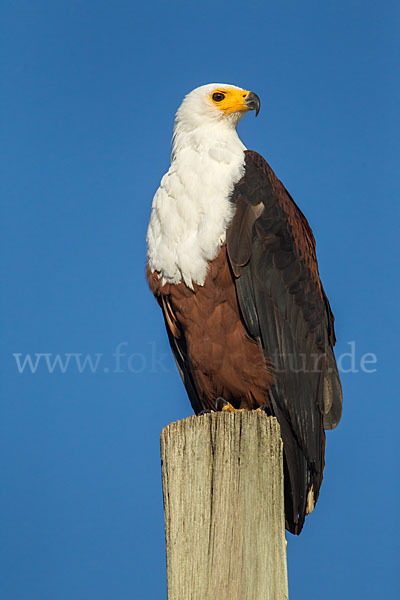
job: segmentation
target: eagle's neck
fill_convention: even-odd
[[[164,176],[154,197],[150,222],[147,235],[148,249],[148,260],[151,271],[158,271],[165,282],[176,283],[183,281],[192,288],[194,283],[203,285],[207,274],[208,262],[214,259],[225,240],[226,231],[233,214],[233,208],[230,198],[234,186],[244,174],[244,146],[240,140],[233,124],[225,122],[216,122],[196,127],[175,127],[171,167]]]

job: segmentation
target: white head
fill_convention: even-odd
[[[250,110],[255,110],[257,115],[260,108],[260,100],[256,94],[233,85],[216,83],[201,86],[193,90],[185,97],[177,111],[174,129],[174,138],[180,134],[187,134],[199,129],[214,127],[235,130],[241,118]]]

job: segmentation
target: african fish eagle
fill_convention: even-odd
[[[256,152],[247,150],[237,135],[237,124],[247,111],[260,109],[260,100],[256,94],[233,85],[209,84],[197,88],[185,97],[176,114],[171,165],[154,197],[147,236],[148,252],[147,275],[150,287],[162,310],[171,347],[194,411],[253,409],[261,408],[279,420],[284,450],[285,502],[286,529],[299,535],[305,519],[315,506],[323,477],[326,429],[335,428],[341,418],[342,391],[333,349],[335,342],[334,317],[319,277],[313,233],[305,217],[265,160]]]

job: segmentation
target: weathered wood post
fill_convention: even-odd
[[[245,411],[236,413],[220,412],[191,417],[168,425],[161,433],[161,448],[166,537],[168,600],[286,600],[288,596],[284,518],[282,451],[279,426],[275,418],[269,418],[262,412]]]

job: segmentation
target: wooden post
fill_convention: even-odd
[[[190,417],[182,421],[172,423],[163,430],[161,436],[161,451],[166,535],[168,600],[286,600],[288,595],[284,517],[282,449],[279,426],[275,418],[267,417],[264,412],[245,411],[236,413],[220,412]]]

